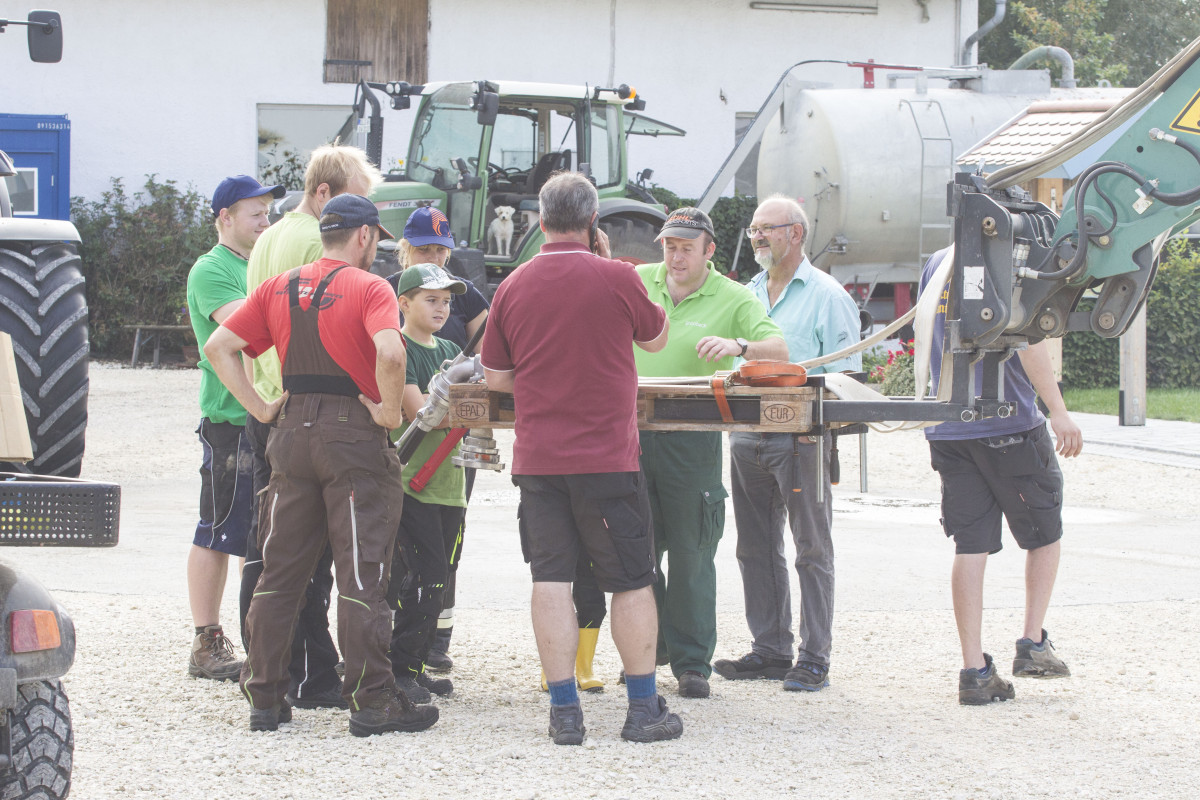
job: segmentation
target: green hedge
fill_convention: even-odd
[[[81,255],[89,312],[90,343],[93,356],[124,357],[131,348],[133,333],[121,327],[130,324],[187,324],[186,301],[186,278],[197,257],[216,245],[217,236],[207,198],[190,187],[183,191],[173,180],[159,181],[155,175],[149,175],[142,190],[130,195],[120,179],[112,179],[111,188],[92,202],[76,196],[71,201],[72,220],[81,235]]]
[[[1181,239],[1168,244],[1162,253],[1161,264],[1147,302],[1147,385],[1157,388],[1200,388],[1200,250]],[[1104,339],[1089,332],[1072,332],[1065,337],[1063,343],[1063,382],[1065,386],[1080,388],[1115,387],[1119,382],[1119,345],[1117,339]],[[1083,301],[1079,310],[1086,310],[1091,306]]]

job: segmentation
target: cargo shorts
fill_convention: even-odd
[[[581,549],[589,555],[598,587],[605,592],[625,592],[652,585],[656,579],[654,544],[650,507],[645,480],[640,471],[570,475],[515,475],[512,480],[522,491],[518,513],[522,552],[535,582],[573,582]]]
[[[1062,501],[1063,479],[1048,430],[1044,423],[1036,428],[1018,434],[962,440],[930,440],[931,462],[942,478],[942,523],[946,536],[955,539],[957,554],[995,553],[1001,550],[1001,516],[1005,519],[1019,547],[1030,551],[1058,541],[1062,534]]]

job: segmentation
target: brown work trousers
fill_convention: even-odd
[[[314,393],[290,395],[268,439],[265,453],[273,474],[259,505],[263,571],[252,598],[247,619],[251,646],[240,678],[243,690],[254,708],[268,708],[282,701],[288,686],[292,636],[305,589],[328,541],[332,547],[338,591],[338,638],[345,661],[343,693],[353,712],[370,703],[380,692],[395,688],[388,653],[392,619],[386,600],[395,534],[402,509],[401,467],[384,429],[375,424],[358,398]]]

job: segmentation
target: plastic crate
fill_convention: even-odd
[[[118,543],[120,500],[120,487],[115,484],[45,476],[0,472],[0,546],[47,546],[112,547]]]

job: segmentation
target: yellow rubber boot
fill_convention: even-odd
[[[579,642],[578,646],[575,671],[579,689],[588,692],[598,692],[603,691],[604,683],[593,676],[593,660],[598,640],[599,628],[580,628],[579,633]]]
[[[541,691],[548,692],[548,684],[544,670],[542,670],[541,673],[541,682],[540,680]]]

